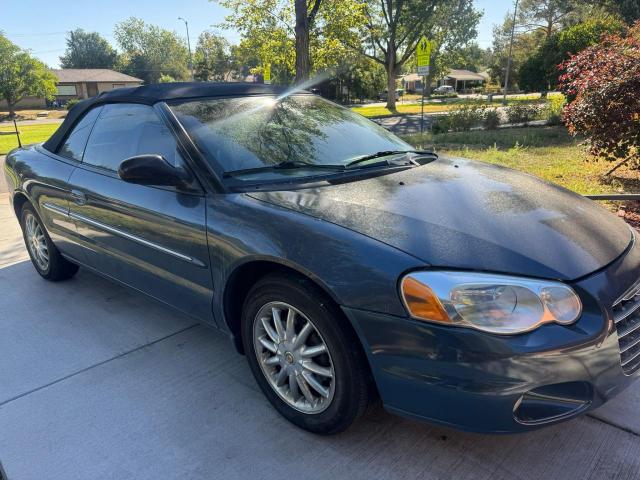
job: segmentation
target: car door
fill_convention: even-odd
[[[50,236],[63,255],[80,263],[85,263],[84,250],[79,243],[75,223],[69,216],[69,209],[71,193],[68,181],[76,167],[81,161],[90,132],[96,119],[102,107],[97,107],[88,112],[78,120],[64,140],[54,153],[41,147],[37,147],[37,161],[32,163],[30,176],[31,180],[26,185],[29,194],[38,206],[41,217]]]
[[[172,131],[150,105],[118,103],[104,105],[89,136],[82,160],[69,181],[72,191],[69,214],[76,222],[77,230],[85,248],[86,264],[98,271],[180,309],[205,321],[211,321],[212,282],[209,267],[206,232],[205,200],[203,191],[194,178],[191,186],[182,188],[148,186],[128,183],[120,179],[117,173],[120,163],[127,158],[142,154],[159,154],[175,166],[189,172],[182,151]]]

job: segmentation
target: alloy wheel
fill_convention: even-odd
[[[27,246],[39,269],[44,272],[49,268],[49,252],[43,230],[39,222],[32,213],[27,213],[25,220],[25,233]]]
[[[312,321],[293,306],[282,302],[270,302],[262,307],[254,319],[253,337],[256,355],[261,368],[272,389],[291,407],[303,413],[312,414],[322,413],[331,403],[335,389],[335,373],[328,347]]]

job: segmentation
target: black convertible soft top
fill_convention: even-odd
[[[70,110],[64,121],[49,139],[43,144],[44,148],[52,152],[56,152],[60,144],[66,137],[68,132],[89,108],[99,104],[124,102],[129,103],[139,103],[151,105],[161,101],[165,101],[223,96],[233,96],[269,94],[278,95],[287,92],[287,88],[256,83],[220,83],[198,82],[173,82],[129,88],[122,88],[104,92],[97,96],[80,102]]]

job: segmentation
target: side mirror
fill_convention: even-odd
[[[153,154],[143,154],[126,159],[122,161],[118,169],[118,174],[121,179],[129,183],[144,185],[165,186],[185,186],[188,182],[188,176],[182,171],[169,164],[161,155]]]

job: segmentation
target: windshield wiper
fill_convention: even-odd
[[[341,171],[345,170],[345,165],[321,164],[312,164],[300,161],[291,161],[287,160],[276,164],[258,167],[228,171],[223,174],[224,177],[232,177],[240,175],[266,171],[296,169],[304,169],[327,170]]]
[[[373,159],[380,158],[388,156],[397,155],[407,154],[426,155],[432,156],[437,158],[437,155],[433,152],[429,151],[413,150],[388,150],[386,151],[379,151],[372,154],[365,155],[354,159],[347,163],[346,163],[345,167],[350,167]],[[409,158],[410,163],[417,165],[419,164],[412,159],[414,158]],[[377,167],[377,164],[372,165]]]

